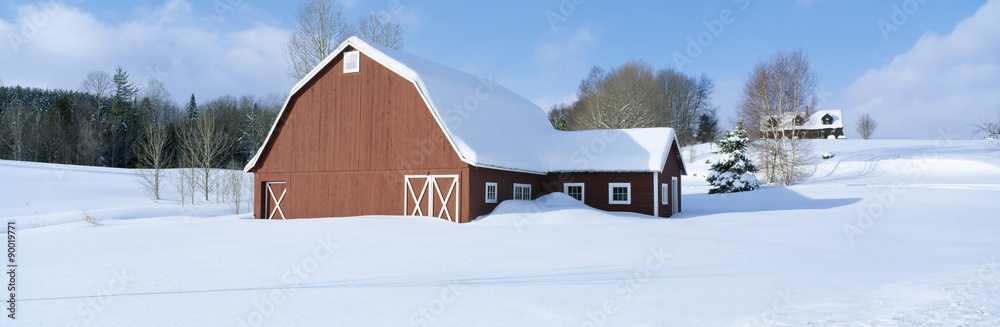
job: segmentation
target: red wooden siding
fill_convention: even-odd
[[[288,192],[281,206],[287,218],[325,217],[381,214],[398,215],[403,213],[403,196],[404,175],[459,174],[461,185],[468,176],[468,165],[460,160],[412,83],[362,54],[360,72],[343,74],[342,54],[292,97],[277,125],[271,142],[264,149],[255,172],[255,213],[262,218],[263,183],[269,181],[286,181]],[[466,194],[460,194],[461,202],[467,202]],[[467,211],[467,205],[460,205],[460,211]],[[469,191],[463,188],[460,193]]]
[[[459,175],[459,189],[446,204],[435,198],[434,211],[424,215],[436,215],[444,204],[451,208],[458,203],[457,221],[465,222],[493,211],[498,203],[485,203],[485,182],[497,182],[497,202],[512,199],[515,183],[532,185],[531,199],[553,192],[563,192],[563,183],[585,183],[585,204],[607,211],[629,211],[652,215],[658,204],[660,216],[670,217],[670,206],[680,206],[680,201],[663,206],[655,195],[661,185],[654,182],[653,172],[617,173],[612,172],[529,174],[474,167],[460,159],[413,84],[361,53],[359,72],[343,74],[342,53],[291,97],[259,159],[255,171],[255,216],[264,219],[275,204],[265,191],[267,182],[284,182],[285,198],[279,204],[286,219],[303,218],[372,215],[403,215],[405,204],[417,205],[404,196],[405,175]],[[631,183],[631,203],[626,205],[610,204],[608,198],[608,183]],[[673,146],[663,172],[659,176],[660,183],[670,183],[670,176],[680,176],[679,150]]]
[[[666,183],[671,183],[671,176],[676,176],[678,179],[677,191],[682,194],[681,188],[682,184],[681,167],[681,163],[678,158],[680,158],[680,152],[676,144],[672,144],[670,152],[664,167],[658,178],[661,184]],[[677,203],[674,203],[669,193],[667,195],[670,200],[668,205],[662,205],[662,201],[658,200],[657,205],[660,205],[659,212],[661,217],[670,217],[672,214],[672,206],[676,205],[678,209],[677,211],[681,213],[682,203],[682,197],[679,193]],[[673,189],[668,187],[668,191]]]
[[[505,200],[513,199],[514,183],[525,184],[531,185],[532,199],[551,192],[545,191],[541,184],[544,176],[540,175],[497,170],[486,168],[481,168],[470,166],[468,183],[470,191],[469,197],[470,219],[474,219],[479,216],[488,214],[494,210],[499,203]],[[485,183],[492,182],[497,183],[497,203],[485,203]]]
[[[608,172],[575,172],[573,173],[554,173],[547,175],[544,182],[547,193],[556,192],[563,192],[563,183],[584,183],[584,204],[601,210],[612,211],[624,211],[635,212],[649,215],[653,215],[653,203],[654,199],[653,188],[653,173],[649,172],[620,173]],[[609,183],[631,183],[631,198],[630,204],[609,204]]]

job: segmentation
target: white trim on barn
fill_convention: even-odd
[[[670,203],[669,197],[671,196],[670,193],[670,183],[661,183],[660,187],[661,193],[661,197],[660,204],[665,205],[669,205]]]
[[[513,183],[513,199],[518,200],[531,200],[531,185],[529,184]]]
[[[286,220],[286,217],[282,210],[280,206],[284,198],[287,193],[287,182],[265,182],[266,191],[267,197],[264,201],[268,204],[270,204],[270,200],[274,200],[274,207],[268,214],[266,219],[273,219],[276,213],[280,214],[281,220]],[[272,187],[272,185],[286,185],[282,189],[282,194],[276,197]],[[265,212],[269,209],[267,205],[265,205]]]
[[[343,73],[355,73],[360,71],[360,51],[349,51],[344,53],[344,58]]]
[[[631,183],[609,183],[608,188],[609,204],[631,204],[632,197],[631,194]],[[615,200],[615,188],[622,188],[626,188],[625,200]]]
[[[497,203],[498,197],[498,184],[495,182],[486,182],[484,187],[485,191],[485,203]]]
[[[450,175],[404,175],[404,215],[415,216],[427,216],[445,219],[454,222],[458,222],[458,217],[460,205],[459,190],[459,175],[448,174]],[[413,186],[416,179],[423,179],[421,190],[418,195]],[[449,188],[442,194],[442,187],[438,180],[451,179],[447,184]],[[453,196],[455,203],[453,212],[449,209],[447,205]],[[440,210],[434,212],[434,204],[439,201],[442,203]],[[410,211],[409,204],[412,199],[414,206]]]
[[[653,216],[655,217],[659,217],[659,206],[657,203],[657,197],[662,195],[657,191],[659,191],[656,187],[657,184],[659,184],[659,173],[657,172],[653,172],[653,212],[654,212]]]
[[[579,193],[580,197],[578,200],[585,204],[585,183],[564,183],[563,186],[563,193],[572,196],[569,188],[572,187],[580,187],[580,191]]]
[[[672,214],[677,214],[679,211],[679,198],[678,200],[679,192],[679,184],[678,186],[679,179],[675,176],[671,176],[671,200],[673,204],[671,206]]]

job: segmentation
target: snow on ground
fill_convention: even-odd
[[[462,226],[430,218],[377,216],[283,221],[253,220],[231,215],[224,203],[179,207],[175,191],[167,190],[165,200],[153,205],[143,194],[128,171],[0,161],[0,203],[19,223],[18,325],[191,326],[471,326],[878,325],[1000,325],[1000,221],[996,214],[1000,192],[1000,153],[988,152],[982,141],[957,141],[935,147],[935,141],[883,141],[816,140],[816,154],[831,152],[836,157],[819,162],[811,179],[791,187],[766,186],[756,192],[708,196],[704,178],[712,156],[708,145],[697,146],[684,180],[683,213],[669,219],[591,210],[558,193],[530,201],[504,201],[494,214]],[[97,225],[79,222],[82,208],[107,214]]]
[[[83,217],[85,213],[102,220],[130,219],[178,216],[210,217],[232,215],[234,211],[228,204],[217,203],[214,193],[209,201],[204,201],[204,195],[195,198],[196,206],[180,206],[180,197],[174,188],[172,179],[174,175],[179,175],[179,170],[169,169],[164,171],[163,199],[158,203],[152,202],[139,182],[135,170],[10,161],[0,161],[0,185],[4,185],[1,195],[0,204],[4,209],[3,216],[14,217],[25,226],[36,227],[69,223],[83,223]],[[247,212],[248,205],[244,202],[240,212]],[[215,170],[214,176],[221,176],[221,170]],[[247,179],[252,180],[252,174],[246,174]]]

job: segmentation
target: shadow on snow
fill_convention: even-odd
[[[796,210],[821,210],[850,205],[861,201],[861,198],[817,199],[810,198],[798,193],[787,187],[779,186],[763,186],[757,191],[723,194],[684,194],[683,211],[679,216],[672,217],[676,219],[686,219],[721,213],[754,212]]]

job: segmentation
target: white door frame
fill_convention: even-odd
[[[455,174],[448,175],[404,175],[404,215],[417,216],[428,216],[446,219],[453,222],[458,222],[459,206],[460,206],[459,189],[459,175]],[[410,179],[419,179],[425,179],[421,190],[418,194],[413,187],[414,183]],[[443,205],[436,213],[434,209],[434,202],[441,201]],[[446,204],[454,197],[455,204],[453,212]],[[427,200],[426,212],[421,205],[424,200],[425,196],[430,197]],[[446,181],[447,187],[443,187],[439,180],[446,180],[451,179],[450,183]],[[415,204],[412,210],[408,205],[410,200],[413,200]],[[442,194],[442,189],[446,190]]]
[[[678,180],[678,176],[671,176],[671,202],[670,207],[671,205],[672,214],[677,214],[679,211],[679,197]]]
[[[281,209],[280,204],[287,192],[287,182],[265,182],[265,192],[267,196],[264,200],[265,202],[265,219],[273,219],[275,213],[279,213],[282,220],[286,219],[285,215]],[[281,184],[285,185],[282,194],[276,198],[271,186],[275,184]],[[270,200],[274,200],[275,204],[273,209],[268,207]]]

